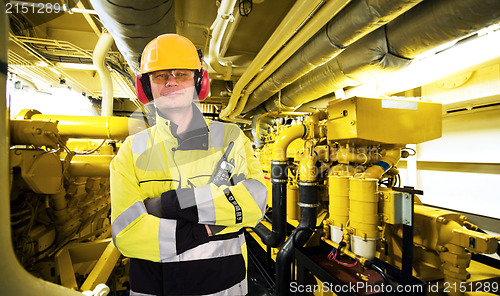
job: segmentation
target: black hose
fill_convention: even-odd
[[[304,186],[299,183],[299,198],[301,209],[301,219],[297,228],[293,232],[278,253],[276,260],[276,288],[275,295],[288,295],[291,278],[291,265],[295,248],[303,246],[311,236],[316,226],[316,210],[318,199],[318,186]]]
[[[280,245],[284,242],[286,235],[286,189],[288,176],[287,175],[288,166],[287,163],[281,162],[276,162],[271,165],[272,196],[272,232],[260,222],[254,229],[255,233],[259,236],[266,245],[272,247],[276,247]]]
[[[381,275],[382,278],[386,286],[390,286],[391,285],[386,274],[380,267],[376,265],[371,261],[366,261],[364,265],[365,267],[370,268],[374,270]],[[387,295],[389,294],[389,290],[388,289],[384,289],[386,290],[385,294]]]

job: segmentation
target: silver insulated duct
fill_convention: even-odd
[[[500,21],[500,0],[485,0],[481,1],[471,0],[433,0],[423,2],[390,23],[369,34],[350,46],[335,58],[305,75],[282,90],[281,95],[282,108],[294,109],[302,104],[309,102],[344,87],[360,84],[369,76],[396,71],[408,65],[415,56],[437,46],[467,35]],[[276,95],[263,104],[267,111],[277,110]]]
[[[138,57],[148,42],[161,34],[168,33],[175,33],[174,0],[150,0],[146,1],[126,0],[91,0],[92,5],[106,28],[113,37],[118,48],[131,68],[137,72],[139,64]]]
[[[355,0],[351,2],[342,10],[285,63],[265,81],[251,94],[247,103],[242,113],[245,113],[256,107],[280,90],[315,68],[322,65],[338,55],[347,47],[367,34],[393,20],[422,1],[423,0]]]

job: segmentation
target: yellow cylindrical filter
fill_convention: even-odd
[[[379,225],[378,208],[378,196],[377,192],[378,184],[378,180],[374,179],[367,179],[351,178],[350,181],[349,204],[349,211],[350,227],[353,234],[351,238],[352,249],[355,253],[368,259],[372,259],[375,255],[376,247],[376,241],[379,236],[378,225]]]
[[[330,219],[333,224],[331,228],[331,236],[333,241],[338,243],[342,240],[343,230],[349,218],[349,181],[352,177],[348,176],[330,175],[329,178],[329,209]]]
[[[289,219],[298,220],[300,220],[300,212],[298,204],[299,198],[299,188],[297,184],[295,183],[291,183],[293,184],[288,183],[287,186],[287,214]]]

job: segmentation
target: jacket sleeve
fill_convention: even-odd
[[[231,186],[223,185],[219,187],[211,183],[195,188],[191,192],[187,192],[184,197],[177,200],[169,199],[168,206],[163,199],[162,202],[163,210],[166,217],[186,219],[202,224],[224,226],[241,228],[242,227],[254,227],[262,219],[265,210],[267,195],[267,189],[264,184],[264,178],[260,163],[256,157],[252,148],[249,140],[238,127],[232,130],[237,131],[237,135],[228,136],[226,142],[231,141],[228,139],[233,139],[235,144],[232,152],[229,158],[234,159],[235,169],[232,175],[235,184]],[[179,202],[180,211],[172,211]],[[195,215],[193,215],[193,209],[195,209]]]
[[[208,241],[208,235],[204,225],[171,219],[161,219],[147,213],[144,202],[145,197],[141,192],[134,168],[134,160],[129,139],[124,142],[110,166],[111,206],[112,236],[115,246],[124,256],[154,261],[175,256],[187,250],[195,247]]]

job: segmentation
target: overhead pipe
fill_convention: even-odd
[[[248,101],[241,113],[245,113],[259,105],[280,90],[315,68],[322,65],[338,55],[348,46],[374,30],[393,20],[422,1],[422,0],[356,0],[351,2],[332,19],[312,38],[305,44],[289,59],[260,85],[250,96]]]
[[[283,107],[288,109],[296,107],[339,89],[349,86],[354,86],[359,84],[365,79],[376,74],[393,72],[401,69],[409,65],[410,60],[392,54],[386,40],[386,34],[385,27],[382,27],[369,34],[357,42],[347,48],[343,53],[319,67],[316,68],[300,78],[285,88],[281,90],[281,103]],[[275,103],[276,99],[276,95],[262,104],[267,111],[274,111],[277,107]]]
[[[310,18],[304,26],[295,34],[291,40],[287,42],[286,46],[280,50],[258,75],[253,79],[246,89],[241,100],[236,99],[237,103],[236,110],[232,105],[231,108],[235,110],[230,113],[230,117],[233,118],[241,113],[248,100],[250,94],[268,77],[293,54],[322,27],[346,5],[351,1],[349,0],[342,1],[329,1],[320,7],[318,6],[309,17]]]
[[[259,120],[260,116],[266,113],[268,113],[264,110],[259,110],[264,108],[259,108],[255,110],[253,111],[255,111],[253,115],[251,126],[252,127],[251,131],[253,138],[253,142],[256,147],[260,149],[264,144],[264,140],[263,142],[259,135],[260,131],[258,134],[257,130],[267,130],[268,128],[272,123],[272,118],[268,117],[263,117],[263,119]]]
[[[328,1],[323,6],[319,7],[317,12],[315,10],[308,21],[286,45],[286,46],[279,51],[260,73],[256,76],[248,86],[240,101],[239,100],[235,110],[231,113],[230,117],[233,118],[241,113],[248,100],[250,94],[268,77],[293,54],[308,40],[334,16],[346,5],[351,1],[349,0],[345,0],[343,1]]]
[[[228,30],[226,37],[221,45],[222,46],[219,53],[221,57],[225,56],[226,53],[237,29],[241,20],[241,15],[240,13],[236,13],[233,17],[234,17],[232,24]]]
[[[296,34],[303,39],[294,38],[291,41],[290,38],[294,35],[297,28],[301,27],[304,21],[308,19],[318,6],[325,2],[321,0],[297,0],[293,6],[251,63],[235,85],[230,99],[226,108],[221,111],[220,118],[227,119],[233,114],[241,95],[247,84],[254,80],[256,75],[267,70],[270,66],[275,69],[270,72],[271,73],[287,58],[319,29],[315,28],[306,34],[304,32],[304,28]],[[281,54],[283,50],[288,51],[288,56],[282,60],[276,67],[268,63],[271,58],[274,60],[270,62],[275,64],[275,54]],[[330,5],[335,4],[339,6],[338,1],[330,1],[325,5]],[[285,43],[287,43],[286,47],[282,48]],[[332,10],[328,12],[332,15]],[[234,114],[233,118],[239,114]],[[340,9],[343,5],[336,8]],[[345,0],[346,3],[351,0]],[[261,69],[266,66],[264,70]]]
[[[500,1],[490,0],[478,2],[473,0],[456,1],[444,0],[436,0],[434,1],[425,1],[415,7],[392,22],[376,30],[353,44],[335,58],[310,72],[283,89],[281,93],[281,101],[285,107],[293,108],[344,87],[358,85],[371,76],[396,71],[407,66],[415,56],[437,46],[474,32],[499,21]],[[269,100],[278,100],[276,95],[263,103],[267,111],[273,111],[277,108]]]
[[[286,199],[288,172],[288,162],[286,154],[287,149],[290,143],[296,139],[306,137],[307,133],[307,127],[304,125],[296,125],[290,127],[280,134],[276,141],[272,151],[271,171],[272,193],[272,232],[260,222],[254,229],[255,233],[259,236],[266,245],[272,247],[277,247],[282,244],[286,236]]]
[[[155,0],[141,1],[119,0],[90,0],[92,6],[97,13],[104,26],[114,38],[116,45],[130,67],[136,72],[139,68],[138,57],[147,43],[161,34],[176,32],[174,10],[174,0]]]
[[[237,0],[223,0],[220,4],[215,21],[210,28],[211,34],[208,59],[211,68],[220,74],[223,74],[225,80],[230,80],[232,74],[241,75],[244,73],[245,69],[241,68],[233,68],[231,61],[223,61],[221,58],[221,43],[229,23],[235,21],[232,13],[236,4]]]
[[[101,116],[113,116],[113,86],[111,74],[110,70],[107,68],[105,60],[107,54],[113,43],[113,37],[107,32],[103,32],[99,38],[93,53],[93,63],[96,68],[100,78],[102,91]]]

